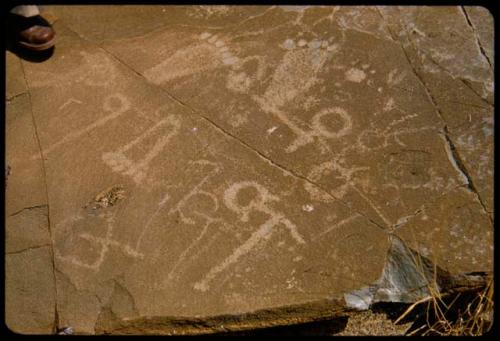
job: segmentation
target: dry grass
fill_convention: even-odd
[[[494,281],[493,276],[486,280],[484,285],[456,292],[443,295],[439,290],[438,282],[437,278],[438,270],[434,262],[434,268],[433,277],[429,282],[428,287],[429,295],[409,306],[405,311],[394,323],[398,323],[411,313],[417,310],[420,311],[421,321],[405,335],[414,335],[427,336],[431,335],[446,336],[478,336],[486,334],[491,328],[493,324],[494,298]],[[417,256],[415,260],[418,269],[422,269],[421,275],[425,275],[424,260]]]

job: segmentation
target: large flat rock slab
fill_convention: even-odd
[[[12,98],[6,105],[6,175],[5,238],[5,323],[13,332],[27,334],[49,334],[53,332],[56,315],[56,301],[52,241],[49,229],[49,217],[43,165],[32,115],[29,94],[25,93]],[[19,73],[14,76],[22,78],[24,74],[17,59],[11,56],[14,67]]]
[[[7,207],[18,235],[7,238],[7,252],[49,251],[52,296],[57,313],[52,328],[72,327],[77,334],[120,333],[189,333],[214,332],[225,319],[234,328],[280,323],[324,317],[326,309],[338,315],[345,306],[344,295],[374,283],[382,274],[393,235],[450,273],[492,271],[493,235],[493,127],[492,72],[488,27],[478,19],[489,14],[469,8],[433,8],[256,6],[74,7],[54,6],[47,9],[54,15],[58,41],[54,55],[43,63],[21,62],[29,93],[14,98],[25,114],[8,119],[7,132],[17,149],[8,149],[7,160],[14,176],[8,179]],[[426,21],[442,21],[456,28],[458,42],[439,35]],[[25,197],[26,185],[14,177],[19,167],[36,191]],[[28,275],[17,274],[9,283],[33,283]],[[449,62],[442,49],[450,53],[461,67]],[[39,331],[26,324],[22,332]],[[400,29],[411,26],[418,35]],[[442,59],[432,65],[427,56]],[[12,258],[10,269],[22,261]],[[9,292],[11,303],[18,298]]]

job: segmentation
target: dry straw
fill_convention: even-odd
[[[494,278],[483,273],[476,285],[470,285],[452,284],[453,290],[445,294],[441,294],[440,287],[442,280],[438,275],[443,270],[438,268],[433,261],[434,269],[432,278],[428,278],[428,295],[417,301],[408,307],[395,322],[397,324],[414,311],[421,311],[426,319],[406,334],[426,336],[430,335],[449,336],[478,336],[486,334],[492,328],[493,322],[494,300]],[[417,255],[414,260],[422,276],[428,276],[424,264],[427,260]],[[469,276],[465,275],[456,278],[479,278],[476,276]]]

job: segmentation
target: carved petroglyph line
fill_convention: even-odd
[[[85,232],[77,235],[74,237],[83,239],[96,244],[100,246],[99,255],[96,261],[90,264],[79,259],[74,256],[70,256],[62,255],[56,247],[55,254],[58,259],[68,262],[74,265],[92,270],[97,272],[100,268],[105,259],[106,254],[108,253],[111,247],[115,247],[119,249],[127,255],[134,258],[143,259],[145,254],[138,252],[129,246],[113,239],[112,235],[115,222],[114,217],[108,214],[103,215],[106,221],[106,232],[105,237],[97,237]],[[76,217],[68,219],[74,222],[83,219],[80,215]],[[58,225],[65,225],[69,220],[65,220]]]
[[[253,211],[259,211],[267,214],[271,217],[264,223],[241,245],[228,257],[221,263],[212,268],[201,281],[196,282],[194,285],[195,290],[206,291],[209,289],[209,282],[213,280],[217,275],[228,267],[236,262],[243,256],[252,251],[260,242],[264,242],[269,240],[277,225],[284,225],[289,231],[293,239],[300,244],[304,244],[305,241],[298,231],[296,226],[281,213],[275,211],[269,207],[269,203],[273,201],[279,201],[278,197],[270,193],[266,188],[254,181],[243,181],[232,185],[224,192],[224,202],[227,207],[240,215],[239,219],[244,222],[249,221],[249,214]],[[238,201],[238,192],[248,188],[252,188],[257,190],[257,197],[252,200],[246,205],[241,205]]]
[[[167,281],[172,280],[179,267],[186,259],[192,250],[199,249],[197,247],[207,233],[210,226],[214,223],[219,223],[224,222],[220,219],[217,219],[198,212],[194,212],[194,214],[198,215],[206,220],[201,232],[191,243],[180,255],[177,260],[173,265],[171,269],[167,275]]]
[[[331,190],[331,194],[336,198],[341,199],[347,194],[349,187],[353,185],[353,177],[355,173],[360,171],[369,170],[369,167],[361,167],[345,168],[335,161],[328,161],[313,167],[307,177],[314,182],[318,182],[322,178],[335,172],[336,174],[335,178],[340,180],[342,184],[336,188]],[[335,199],[321,191],[311,184],[312,183],[304,183],[304,187],[313,199],[325,202],[331,202]]]
[[[304,187],[310,195],[312,199],[327,202],[331,202],[335,199],[341,200],[347,193],[350,188],[357,192],[373,209],[386,225],[388,227],[392,225],[382,212],[381,209],[376,206],[370,198],[365,195],[362,191],[358,189],[352,176],[357,172],[365,170],[369,170],[369,167],[356,167],[349,169],[342,167],[337,161],[327,161],[313,168],[307,178],[316,183],[322,178],[335,172],[339,174],[334,178],[341,180],[342,184],[326,193],[320,191],[309,183],[305,183]]]
[[[386,134],[386,138],[392,136],[396,142],[397,143],[403,147],[407,147],[407,145],[400,140],[399,137],[401,135],[411,134],[427,130],[435,130],[438,128],[431,126],[423,126],[425,127],[417,128],[403,129],[399,129],[387,135]]]
[[[369,204],[377,214],[384,222],[386,226],[387,227],[393,226],[389,219],[385,217],[380,208],[377,207],[372,200],[368,197],[360,190],[353,184],[351,184],[351,188],[352,188]]]
[[[103,105],[103,109],[107,111],[112,113],[79,130],[72,132],[63,137],[62,139],[43,150],[45,156],[52,152],[57,148],[66,143],[74,140],[85,134],[86,134],[95,129],[104,125],[109,121],[118,117],[130,109],[130,102],[123,94],[117,93],[107,97],[104,101]],[[40,156],[38,154],[31,158],[37,158]],[[111,102],[118,102],[114,104]]]
[[[359,214],[355,214],[329,227],[312,238],[313,241],[315,241],[332,231],[341,227],[342,226],[351,222],[358,218],[363,217]]]
[[[302,134],[297,137],[285,150],[288,153],[296,151],[300,147],[305,145],[313,141],[313,137],[321,137],[329,139],[339,138],[348,134],[352,128],[352,123],[351,118],[344,109],[336,107],[337,108],[328,108],[321,111],[314,115],[312,119],[312,126],[313,130],[307,131],[302,131]],[[336,131],[332,131],[322,123],[321,119],[328,115],[333,115],[341,119],[342,123],[342,127]]]
[[[82,104],[83,104],[83,102],[79,100],[72,98],[71,98],[62,105],[58,108],[59,111],[71,104],[73,103]]]
[[[211,193],[201,189],[207,182],[210,179],[221,171],[221,167],[216,163],[206,160],[191,161],[190,164],[201,166],[211,166],[212,168],[207,175],[202,178],[189,192],[178,201],[176,205],[171,208],[168,213],[170,215],[177,213],[180,217],[180,221],[186,224],[193,225],[198,224],[195,220],[185,215],[183,209],[189,200],[197,196],[206,197],[212,202],[213,206],[211,211],[214,213],[218,211],[219,205],[217,197]],[[198,246],[206,234],[210,226],[215,223],[224,223],[221,219],[212,217],[202,212],[195,210],[190,213],[205,220],[201,232],[179,256],[168,273],[165,281],[171,281],[176,273],[178,273],[179,266],[195,256],[188,257],[193,250],[199,249]]]
[[[126,175],[131,176],[136,183],[140,183],[144,180],[151,161],[161,153],[172,137],[176,135],[180,129],[181,123],[180,119],[176,116],[168,116],[158,122],[153,126],[145,131],[140,136],[114,152],[107,152],[102,155],[102,159],[107,165],[111,167],[113,171],[120,172]],[[166,126],[171,128],[166,135],[161,135],[156,141],[154,145],[146,154],[142,160],[135,162],[126,157],[124,153],[143,140],[149,137],[162,126]]]
[[[153,220],[163,208],[166,203],[170,200],[170,196],[167,192],[162,198],[158,204],[157,208],[149,218],[145,225],[145,226],[140,235],[138,238],[136,245],[136,250],[139,250],[142,240],[147,231],[148,231],[151,224]]]
[[[183,223],[194,225],[195,224],[194,220],[184,216],[182,209],[188,200],[193,197],[197,195],[204,195],[209,197],[213,202],[215,207],[214,212],[217,211],[219,206],[217,198],[212,194],[208,192],[204,191],[200,189],[208,180],[221,171],[220,166],[216,163],[206,160],[199,160],[190,162],[190,164],[205,165],[212,166],[213,168],[207,175],[203,177],[201,181],[195,186],[183,197],[179,200],[175,206],[171,208],[168,214],[178,213]]]

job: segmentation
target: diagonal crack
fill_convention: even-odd
[[[401,228],[407,224],[416,217],[425,211],[427,207],[434,204],[443,197],[447,195],[451,192],[459,188],[463,187],[467,187],[467,184],[460,184],[453,187],[441,193],[437,196],[432,199],[432,200],[424,202],[420,207],[413,212],[399,218],[398,218],[396,223],[392,225],[389,229],[390,233],[394,233],[397,229]]]
[[[48,208],[48,205],[46,204],[40,204],[42,205],[38,205],[22,208],[22,209],[15,212],[9,215],[8,217],[12,217],[17,215],[21,213],[26,210],[30,210],[40,208]]]
[[[471,85],[469,80],[458,77],[456,77],[450,73],[450,71],[441,65],[431,56],[427,54],[422,52],[432,63],[444,72],[454,79],[458,79],[461,83],[474,93],[482,102],[486,103],[489,107],[493,107],[495,105],[491,102],[486,98],[480,95]]]
[[[27,92],[20,92],[22,93],[15,94],[9,97],[6,96],[6,103],[8,104],[13,101],[17,98],[23,96],[23,95],[27,95]]]
[[[346,202],[334,196],[327,190],[315,182],[304,176],[272,160],[260,151],[223,128],[215,122],[198,111],[174,96],[162,87],[157,87],[163,92],[172,100],[187,109],[193,114],[210,124],[211,126],[224,135],[229,137],[237,141],[246,148],[257,154],[262,159],[272,166],[279,168],[281,170],[287,174],[310,184],[332,199],[341,203],[348,208],[359,214],[365,218],[370,222],[385,232],[387,228],[381,225],[361,212],[355,210]],[[100,45],[98,47],[104,51],[118,62],[137,75],[149,82],[142,74],[131,67],[115,55]],[[88,40],[82,37],[76,32],[65,26],[83,40],[88,41]]]
[[[490,69],[492,68],[492,64],[489,58],[486,53],[485,49],[482,45],[478,35],[477,34],[475,27],[472,23],[464,6],[460,6],[461,11],[464,16],[467,23],[470,26],[475,38],[477,44],[481,54],[485,58],[489,65]]]
[[[215,122],[202,114],[187,104],[178,99],[162,88],[161,88],[167,95],[171,99],[189,110],[197,116],[210,124],[211,126],[224,135],[229,137],[253,152],[270,165],[279,169],[287,174],[310,184],[332,199],[341,203],[352,210],[353,208],[347,203],[331,194],[330,192],[317,183],[302,175],[292,170],[273,160],[257,149],[238,137],[223,128]],[[373,224],[385,231],[385,227],[379,224],[361,212],[355,211]]]
[[[8,252],[5,252],[6,255],[10,255],[23,253],[27,251],[38,249],[44,247],[50,247],[53,245],[51,244],[41,244],[43,245],[39,245],[25,248],[20,250]]]
[[[386,24],[387,28],[390,33],[393,40],[398,42],[409,65],[414,74],[417,78],[424,89],[430,102],[433,106],[436,113],[443,123],[443,134],[449,148],[452,159],[451,161],[455,163],[460,172],[466,180],[467,189],[469,189],[477,198],[486,213],[489,213],[484,203],[478,192],[466,167],[459,154],[457,149],[450,138],[446,120],[444,118],[443,114],[429,88],[411,61],[405,48],[401,42],[395,38],[394,34],[387,23]],[[378,8],[377,9],[379,14],[386,23],[385,18]],[[493,225],[492,217],[488,214],[487,214],[490,221]],[[416,49],[412,41],[408,38],[414,49]]]
[[[276,162],[264,154],[260,151],[223,128],[215,122],[198,111],[174,96],[162,87],[157,87],[163,92],[173,101],[188,109],[193,114],[207,122],[214,128],[221,133],[237,141],[242,145],[256,154],[262,159],[272,166],[277,168],[289,175],[308,183],[332,199],[346,206],[349,210],[353,210],[354,212],[359,214],[369,221],[369,222],[382,230],[382,231],[387,232],[388,226],[384,226],[378,223],[363,213],[355,210],[347,203],[341,199],[336,197],[317,183],[302,175]],[[99,44],[97,46],[110,56],[129,70],[144,79],[149,83],[149,81],[144,76],[144,75],[137,71],[122,60]],[[76,35],[81,39],[90,43],[87,39],[83,37],[77,32],[66,25],[64,26]],[[381,217],[384,221],[386,220],[382,217]]]
[[[43,175],[45,190],[47,213],[47,224],[51,241],[51,249],[50,247],[51,255],[53,272],[54,288],[55,292],[54,293],[55,300],[54,305],[54,319],[53,332],[55,333],[59,328],[59,321],[57,301],[58,294],[57,293],[57,284],[55,272],[55,261],[54,242],[54,238],[51,227],[50,216],[50,210],[48,190],[46,170],[45,165],[43,151],[41,145],[37,127],[36,122],[33,111],[33,106],[30,88],[25,72],[23,63],[21,61],[21,68],[26,85],[27,89],[27,93],[30,105],[31,117],[35,135],[41,159],[41,163]]]
[[[449,136],[449,132],[447,127],[445,124],[443,131],[443,135],[447,143],[453,159],[456,166],[466,180],[467,189],[471,191],[476,197],[485,212],[488,213],[486,207],[473,182],[473,180],[459,153],[457,149]],[[490,221],[493,225],[492,217],[488,214],[487,215]]]

